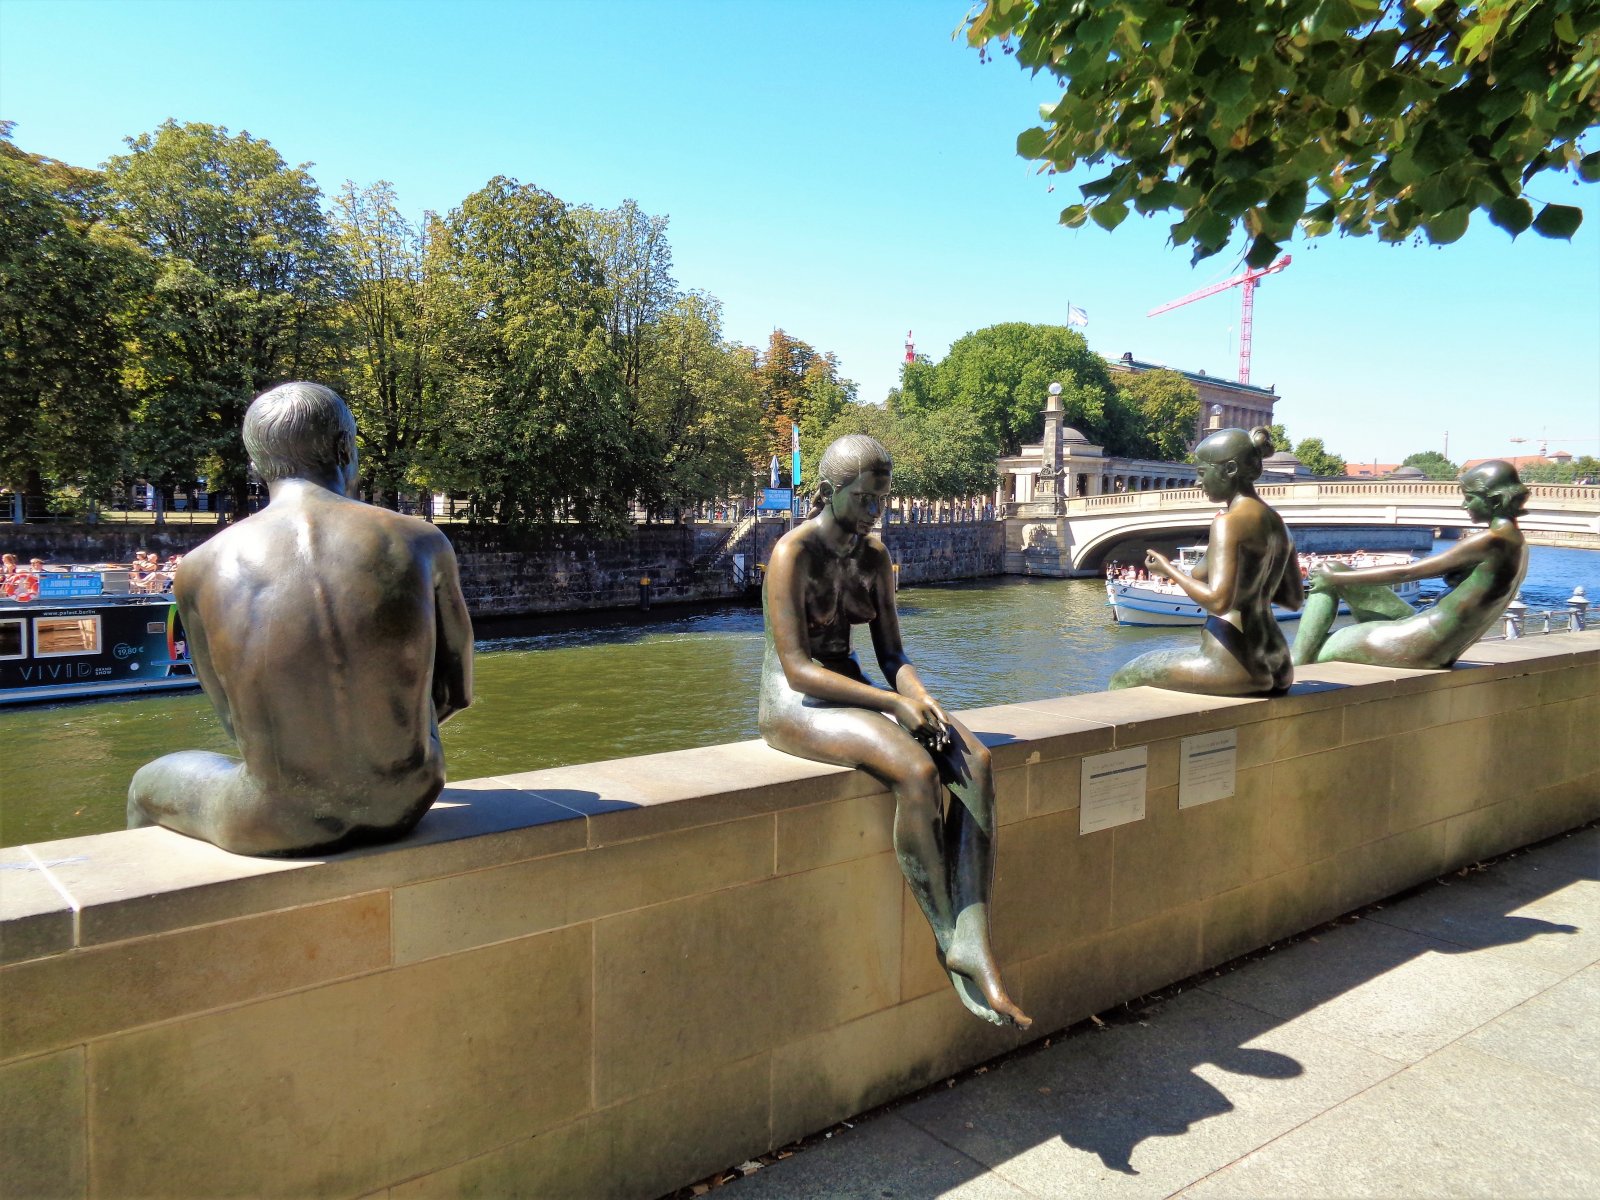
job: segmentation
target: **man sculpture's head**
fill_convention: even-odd
[[[346,493],[355,483],[357,458],[354,419],[340,395],[320,384],[291,381],[264,392],[251,403],[244,419],[243,439],[252,462],[262,481],[268,484],[291,478],[309,479]]]

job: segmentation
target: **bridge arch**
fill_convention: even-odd
[[[1417,483],[1317,481],[1261,486],[1261,496],[1278,511],[1290,527],[1359,527],[1462,528],[1471,526],[1454,482]],[[1204,534],[1218,509],[1196,487],[1170,490],[1136,491],[1072,499],[1066,506],[1064,523],[1074,572],[1098,573],[1117,546],[1134,539],[1196,538]],[[1542,534],[1566,544],[1600,548],[1600,487],[1579,487],[1531,484],[1530,500],[1520,524],[1527,533]]]

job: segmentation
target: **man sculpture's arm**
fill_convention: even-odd
[[[460,584],[457,562],[452,549],[442,535],[438,535],[443,544],[434,558],[434,583],[436,622],[436,651],[432,690],[437,719],[441,724],[456,712],[469,706],[472,699],[472,670],[473,636],[470,618]]]

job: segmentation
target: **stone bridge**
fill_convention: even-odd
[[[1026,506],[1008,518],[1007,571],[1026,574],[1097,575],[1112,552],[1128,542],[1197,537],[1205,532],[1217,510],[1197,487],[1072,498],[1061,503],[1058,515],[1028,515]],[[1259,485],[1258,492],[1292,527],[1442,530],[1468,528],[1471,523],[1460,502],[1461,491],[1455,482],[1310,481]],[[1537,543],[1600,549],[1600,487],[1530,484],[1531,497],[1519,526]]]

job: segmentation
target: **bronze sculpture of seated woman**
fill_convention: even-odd
[[[1207,613],[1199,645],[1195,650],[1158,651],[1141,655],[1120,668],[1111,679],[1111,689],[1146,685],[1197,693],[1232,696],[1286,691],[1294,677],[1289,649],[1273,611],[1274,603],[1295,611],[1302,604],[1303,588],[1293,542],[1281,518],[1259,496],[1254,488],[1271,441],[1267,429],[1232,429],[1212,433],[1196,447],[1200,485],[1209,499],[1226,507],[1212,522],[1206,555],[1191,574],[1179,569],[1153,549],[1145,557],[1148,573],[1170,580]]]
[[[834,441],[822,456],[811,516],[779,540],[772,553],[763,588],[766,641],[759,714],[759,731],[772,747],[800,757],[864,769],[888,785],[895,801],[893,842],[904,876],[934,932],[942,962],[966,1008],[992,1023],[1025,1027],[1031,1023],[1006,993],[990,942],[989,905],[992,886],[996,813],[989,754],[984,746],[929,695],[904,652],[896,607],[892,562],[881,540],[871,532],[890,490],[892,463],[881,444],[862,434]],[[850,648],[851,628],[866,624],[889,690],[870,683]]]
[[[1293,648],[1295,664],[1337,661],[1414,668],[1446,668],[1494,626],[1516,595],[1528,566],[1527,546],[1516,522],[1529,495],[1512,464],[1493,459],[1465,472],[1459,479],[1467,514],[1487,527],[1464,537],[1445,552],[1408,564],[1351,569],[1336,563],[1321,564],[1312,572],[1311,593]],[[1443,575],[1452,589],[1433,606],[1418,613],[1390,589],[1394,584]],[[1335,629],[1332,625],[1341,599],[1347,604],[1357,623]]]

